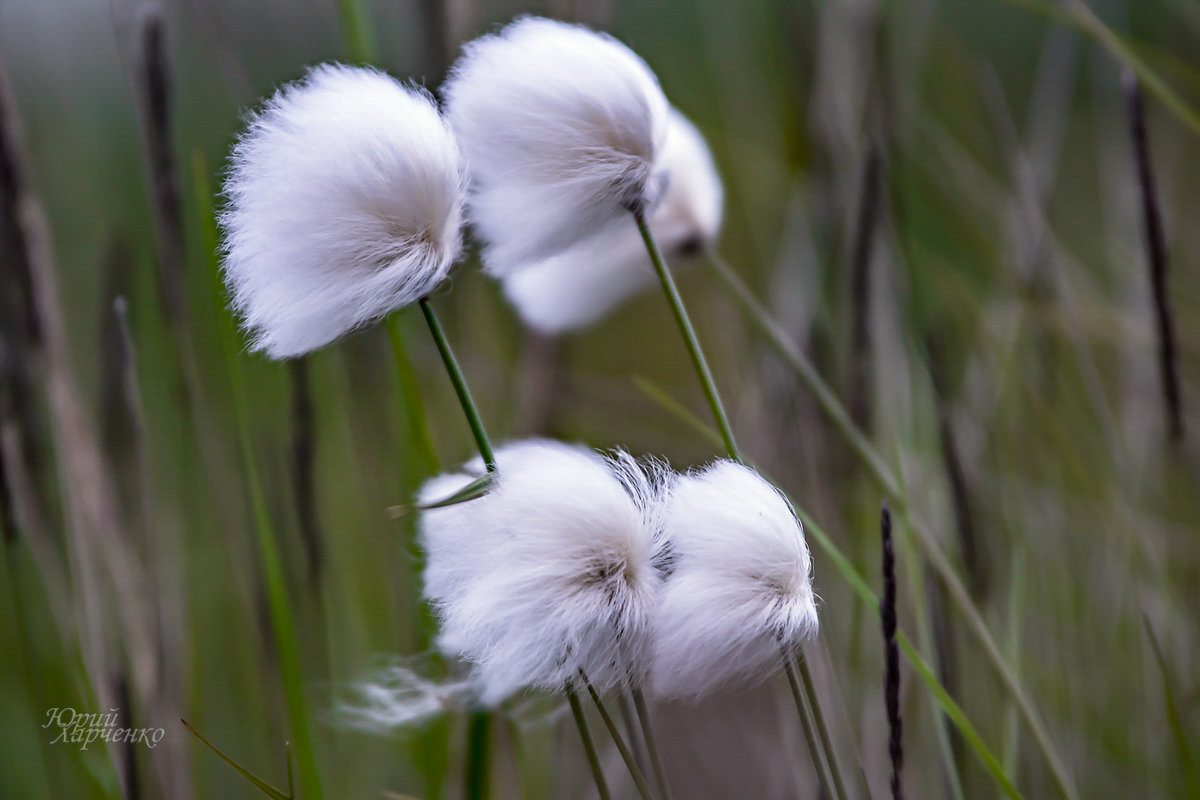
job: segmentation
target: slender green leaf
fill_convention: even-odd
[[[294,800],[294,792],[292,784],[290,749],[288,759],[288,779],[289,793],[285,794],[257,776],[217,747],[201,734],[185,720],[181,719],[181,723],[196,737],[230,766],[236,770],[247,781],[273,800]]]

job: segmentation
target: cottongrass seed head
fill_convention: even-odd
[[[643,242],[632,219],[619,220],[611,229],[560,254],[505,276],[502,280],[505,295],[528,327],[551,336],[582,329],[596,322],[632,296],[658,283]],[[669,259],[712,245],[719,231],[723,208],[723,188],[710,151],[700,133],[682,114],[672,108],[666,139],[659,158],[659,170],[667,182],[665,191],[651,213],[649,224],[657,242]]]
[[[252,335],[252,347],[278,359],[302,355],[429,293],[444,278],[460,251],[465,171],[454,137],[428,94],[371,69],[326,64],[312,69],[303,80],[282,87],[251,120],[235,147],[224,191],[229,203],[221,217],[225,251],[224,274],[235,309]]]
[[[583,448],[544,440],[529,440],[502,447],[497,454],[499,471],[495,488],[479,499],[421,513],[419,538],[426,555],[424,590],[440,621],[439,648],[471,663],[482,701],[491,706],[523,687],[557,690],[577,679],[580,668],[600,691],[644,680],[648,666],[651,615],[660,581],[652,562],[656,545],[650,500],[655,494],[647,474]],[[482,473],[482,463],[474,462],[465,473],[434,478],[419,493],[423,503],[445,498]]]
[[[668,105],[656,78],[643,60],[614,38],[579,26],[527,16],[492,34],[469,43],[443,88],[447,111],[473,174],[468,216],[484,245],[484,267],[497,277],[549,257],[602,231],[630,210],[651,207],[662,185],[654,166],[667,129]]]
[[[783,495],[754,471],[731,461],[720,461],[706,469],[679,477],[672,485],[666,503],[664,533],[668,541],[670,564],[656,615],[652,685],[656,695],[667,697],[700,696],[726,684],[752,683],[773,674],[781,665],[781,650],[790,653],[817,634],[818,620],[811,584],[811,562],[801,526]]]

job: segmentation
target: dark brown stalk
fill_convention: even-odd
[[[890,510],[885,500],[882,509],[881,531],[882,545],[882,570],[884,590],[880,603],[880,610],[886,662],[884,688],[889,729],[888,750],[891,763],[890,787],[893,800],[903,800],[901,773],[903,761],[902,734],[902,722],[899,703],[900,683],[899,651],[896,641],[897,626],[895,561]]]
[[[135,82],[143,134],[148,184],[155,226],[160,300],[167,323],[177,337],[186,327],[186,296],[184,258],[184,234],[181,197],[172,138],[172,114],[170,74],[165,45],[165,32],[161,9],[155,3],[144,7],[139,20],[138,35],[139,46]]]
[[[527,329],[523,337],[516,395],[515,428],[526,435],[552,435],[554,428],[555,414],[563,377],[563,344],[559,337]]]
[[[315,417],[311,393],[307,358],[297,358],[288,363],[291,393],[292,417],[292,452],[293,484],[298,522],[306,555],[309,578],[314,587],[319,585],[323,566],[324,548],[318,517],[315,472]]]
[[[873,143],[868,145],[862,180],[850,262],[851,282],[851,322],[850,381],[849,400],[851,416],[862,430],[870,429],[871,346],[870,313],[871,262],[881,208],[882,176],[882,160],[878,147]]]
[[[961,555],[967,574],[969,588],[976,599],[983,597],[987,589],[988,576],[980,553],[973,499],[969,481],[960,456],[950,410],[947,381],[943,354],[936,338],[931,335],[926,338],[930,373],[938,422],[941,454],[950,491]]]
[[[1161,383],[1169,433],[1172,440],[1179,441],[1186,435],[1177,362],[1177,344],[1168,283],[1169,256],[1153,166],[1150,154],[1143,95],[1140,84],[1135,77],[1127,73],[1125,77],[1125,86],[1131,138],[1139,185],[1145,243],[1155,310]]]

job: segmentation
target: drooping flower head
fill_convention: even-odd
[[[228,205],[220,220],[224,230],[224,274],[235,309],[252,335],[252,347],[276,358],[294,357],[324,346],[344,334],[426,295],[444,278],[460,251],[465,167],[452,134],[429,95],[371,69],[326,64],[312,69],[303,80],[282,87],[251,120],[235,147],[225,189]]]
[[[484,267],[497,277],[552,256],[602,231],[632,209],[649,209],[661,188],[654,164],[667,131],[668,105],[653,73],[637,55],[613,38],[581,27],[540,18],[522,17],[497,33],[469,42],[443,88],[447,112],[473,174],[468,216],[485,245]]]
[[[758,681],[774,673],[781,664],[781,652],[791,653],[818,632],[818,618],[812,590],[809,552],[800,524],[786,500],[754,470],[730,461],[720,461],[707,469],[677,478],[670,490],[663,524],[671,564],[656,614],[652,685],[657,694],[670,697],[698,696],[729,683]]]
[[[580,668],[598,689],[609,689],[643,680],[648,668],[651,616],[660,581],[652,562],[656,545],[649,498],[655,495],[646,473],[583,448],[544,440],[531,440],[503,447],[497,453],[497,484],[483,498],[422,512],[419,535],[427,557],[423,589],[440,621],[439,647],[473,664],[483,702],[496,703],[522,687],[556,690],[577,679]],[[482,473],[482,463],[475,462],[463,473],[434,478],[422,488],[420,500],[426,503],[449,496]]]
[[[545,334],[557,335],[592,325],[630,297],[658,283],[643,242],[632,219],[619,220],[606,232],[583,242],[562,253],[504,276],[503,291],[526,325]],[[700,132],[680,113],[672,108],[666,139],[658,160],[658,172],[665,177],[666,189],[652,211],[649,222],[654,237],[669,259],[712,244],[719,232],[723,208],[723,188],[711,154]]]

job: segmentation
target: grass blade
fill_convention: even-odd
[[[1161,674],[1165,709],[1187,789],[1186,797],[1195,800],[1200,797],[1200,773],[1197,769],[1180,715],[1166,661],[1159,642],[1148,619],[1144,617],[1143,621]]]
[[[239,773],[248,782],[257,788],[264,794],[274,800],[294,800],[294,792],[292,784],[292,775],[290,755],[290,747],[285,746],[287,757],[288,794],[285,794],[257,776],[225,753],[208,740],[184,719],[180,719],[181,723],[204,744],[225,762]]]

